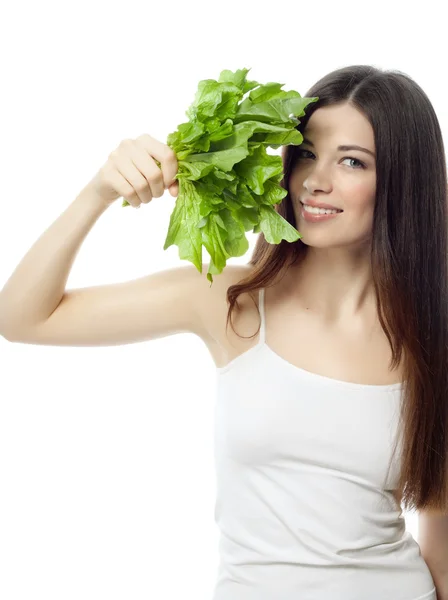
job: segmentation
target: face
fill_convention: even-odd
[[[297,148],[298,156],[289,181],[289,188],[298,230],[302,236],[301,242],[309,246],[322,248],[356,246],[361,247],[369,243],[371,238],[376,188],[376,177],[375,158],[362,150],[338,150],[338,145],[358,145],[375,153],[374,132],[367,118],[353,107],[347,104],[320,108],[311,116],[303,133],[303,137],[313,144],[305,143]],[[299,201],[309,199],[329,204],[343,210],[336,217],[318,222],[308,222],[302,215],[302,205]]]

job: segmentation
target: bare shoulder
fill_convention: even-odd
[[[241,340],[232,330],[231,326],[226,328],[228,310],[227,293],[229,287],[238,283],[250,275],[254,268],[252,264],[244,265],[227,265],[221,274],[215,276],[211,288],[207,278],[200,282],[201,289],[198,295],[202,317],[204,335],[200,336],[206,345],[216,365],[221,366],[236,354],[242,352],[250,344],[250,340]],[[242,310],[238,317],[236,313],[232,316],[233,324],[238,326],[238,334],[245,336],[252,335],[256,330],[259,323],[257,310],[254,304],[254,296],[244,293],[238,297],[238,302]]]

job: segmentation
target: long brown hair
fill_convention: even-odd
[[[376,198],[374,211],[371,260],[379,321],[388,339],[392,351],[391,370],[399,366],[403,352],[404,375],[399,430],[402,445],[401,468],[398,484],[405,510],[427,510],[448,513],[448,250],[447,237],[448,217],[447,204],[448,194],[446,160],[441,130],[432,104],[420,86],[407,75],[399,71],[383,71],[368,65],[356,65],[336,70],[321,78],[304,96],[320,98],[309,105],[297,128],[302,133],[311,115],[321,107],[343,103],[348,103],[363,113],[370,122],[374,132],[376,152]],[[235,307],[239,310],[238,296],[246,292],[254,299],[253,293],[260,288],[269,286],[285,275],[290,265],[304,259],[307,247],[299,240],[292,243],[283,240],[277,245],[268,243],[261,231],[258,236],[253,254],[248,264],[253,266],[251,274],[227,289],[227,326],[232,320],[232,313]],[[289,178],[297,156],[297,146],[282,147],[283,177],[281,184],[289,194],[273,208],[297,229],[288,187]]]

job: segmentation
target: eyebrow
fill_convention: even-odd
[[[375,154],[371,151],[365,148],[358,145],[339,145],[337,149],[339,151],[345,151],[356,150],[364,152],[370,155],[374,158],[375,158]],[[303,143],[305,143],[311,146],[311,147],[315,147],[313,143],[307,139],[303,137]]]

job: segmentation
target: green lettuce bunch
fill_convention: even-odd
[[[179,258],[191,261],[202,274],[202,245],[210,255],[207,279],[213,284],[213,275],[222,273],[228,258],[244,255],[249,246],[245,231],[262,232],[267,242],[278,245],[282,239],[293,242],[301,238],[300,233],[275,211],[274,205],[280,203],[287,193],[280,183],[283,177],[282,156],[267,154],[267,146],[276,149],[284,145],[300,145],[304,138],[295,128],[300,122],[297,117],[303,116],[305,107],[319,98],[302,98],[298,92],[281,90],[284,84],[274,83],[261,84],[246,79],[249,68],[235,71],[223,70],[218,81],[210,79],[200,81],[194,101],[187,111],[188,122],[180,124],[175,132],[168,135],[167,144],[175,152],[179,167],[176,178],[179,182],[179,191],[174,209],[171,215],[164,250],[175,244],[179,247]]]

